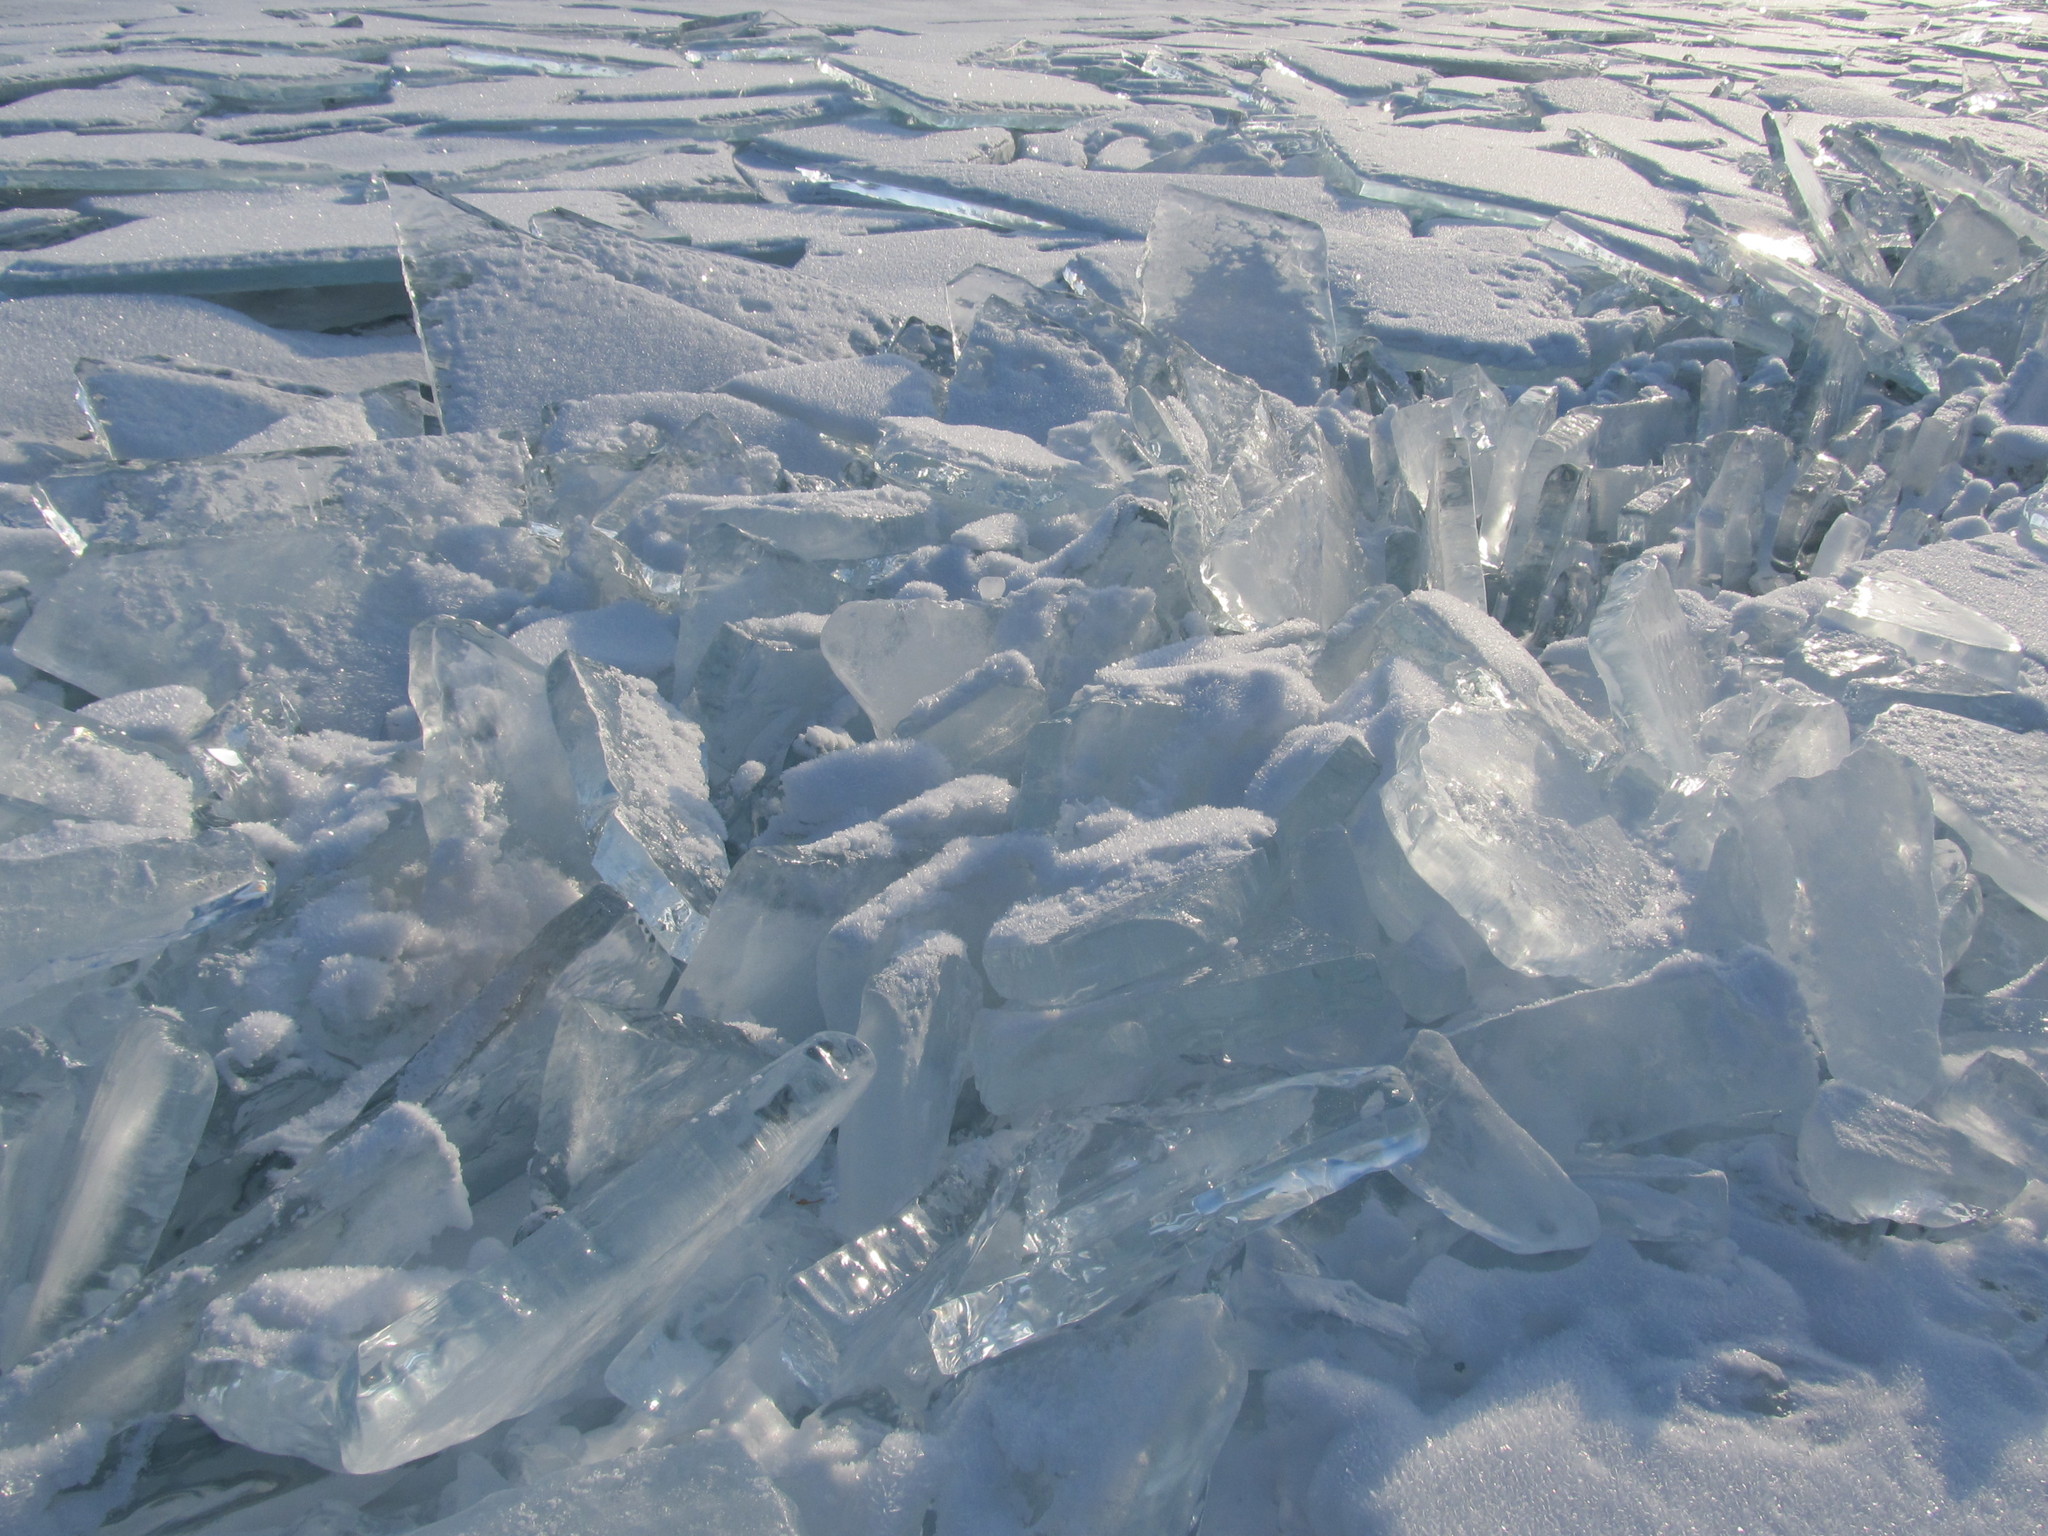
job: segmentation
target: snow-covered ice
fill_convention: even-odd
[[[0,1],[0,1536],[1383,1536],[2048,1532],[2048,12],[2016,5],[1368,1],[1332,8],[876,3],[708,14],[665,0],[409,0],[336,10],[229,0]]]

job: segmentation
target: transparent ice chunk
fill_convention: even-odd
[[[824,562],[862,561],[905,552],[934,541],[935,531],[929,499],[918,492],[885,487],[879,490],[838,490],[711,498],[672,496],[663,503],[657,514],[693,522],[716,520],[743,531],[801,559]]]
[[[1452,707],[1403,734],[1397,765],[1382,787],[1381,804],[1393,837],[1415,873],[1472,925],[1501,963],[1529,974],[1573,976],[1594,983],[1612,981],[1647,965],[1671,941],[1682,899],[1674,874],[1633,842],[1614,817],[1598,779],[1584,768],[1537,716],[1521,710]]]
[[[1604,1228],[1641,1242],[1705,1242],[1725,1237],[1729,1229],[1729,1179],[1724,1172],[1677,1156],[1598,1154],[1569,1159],[1565,1165],[1574,1183],[1594,1199]]]
[[[1823,1085],[1797,1136],[1799,1173],[1815,1203],[1830,1215],[1847,1222],[1891,1221],[1936,1228],[1960,1225],[1996,1215],[2017,1196],[2027,1180],[2025,1172],[1974,1142],[1967,1134],[1897,1102],[1840,1080]]]
[[[582,824],[593,838],[592,869],[629,899],[652,934],[678,959],[687,961],[728,870],[725,821],[713,806],[705,776],[703,731],[665,702],[650,682],[565,651],[550,664],[545,681],[548,709],[564,751]]]
[[[91,1322],[27,1359],[0,1383],[0,1415],[24,1441],[39,1439],[84,1421],[121,1425],[175,1407],[195,1329],[207,1305],[271,1270],[329,1265],[389,1265],[408,1259],[445,1227],[470,1224],[458,1158],[430,1115],[412,1104],[396,1104],[302,1165],[295,1176],[206,1240],[146,1276]]]
[[[1427,1145],[1392,1170],[1396,1178],[1462,1227],[1513,1253],[1537,1254],[1588,1247],[1599,1236],[1599,1218],[1593,1199],[1576,1187],[1554,1158],[1499,1106],[1443,1035],[1428,1029],[1417,1031],[1401,1063],[1430,1126]]]
[[[2048,1166],[2048,1083],[2031,1065],[2014,1054],[1992,1048],[1985,1051],[1928,1103],[1927,1114],[1970,1137],[1974,1142],[2033,1174]]]
[[[1696,740],[1698,721],[1708,702],[1705,662],[1686,623],[1662,561],[1646,555],[1614,573],[1590,629],[1591,652],[1611,707],[1638,743],[1674,772],[1697,773],[1705,764]]]
[[[109,842],[59,838],[39,852],[22,841],[0,847],[0,999],[15,1002],[42,988],[77,979],[123,962],[149,958],[177,939],[264,906],[271,894],[271,873],[247,841],[233,833],[214,833],[198,839],[153,837]]]
[[[1632,981],[1537,1003],[1459,1029],[1453,1038],[1460,1056],[1504,1110],[1555,1157],[1567,1160],[1589,1145],[1624,1148],[1685,1130],[1754,1124],[1806,1109],[1820,1077],[1795,979],[1784,967],[1752,947],[1727,960],[1677,955]]]
[[[947,1413],[948,1437],[960,1459],[938,1494],[940,1519],[991,1536],[1021,1536],[1032,1530],[1084,1528],[1098,1536],[1139,1536],[1191,1528],[1199,1516],[1211,1467],[1243,1403],[1246,1373],[1231,1336],[1229,1315],[1219,1297],[1199,1296],[1167,1299],[1095,1333],[1076,1336],[973,1374]],[[1068,1405],[1057,1433],[1038,1437],[1026,1431],[1048,1401]],[[1045,1501],[1039,1519],[1019,1518],[1033,1492]]]
[[[223,369],[207,369],[166,361],[104,362],[88,358],[78,363],[79,396],[96,437],[114,458],[126,460],[193,458],[212,454],[277,452],[369,442],[381,435],[372,422],[365,395],[338,393],[314,386],[258,379]],[[375,393],[379,417],[392,428],[405,424],[389,391]],[[427,411],[423,402],[411,420],[416,436]]]
[[[772,772],[785,765],[797,736],[811,725],[842,726],[854,717],[854,706],[820,646],[827,619],[815,613],[793,613],[728,622],[717,634],[696,670],[695,701],[705,732],[705,763],[711,783],[726,786],[743,763],[753,762]]]
[[[673,1126],[705,1110],[761,1068],[761,1054],[741,1033],[726,1026],[669,1015],[637,1021],[587,999],[568,999],[560,1009],[542,1078],[532,1173],[541,1191],[555,1203],[567,1205],[585,1187],[592,1188],[641,1154]]]
[[[0,1320],[0,1359],[11,1365],[19,1355],[14,1340],[20,1329],[20,1313],[44,1249],[44,1235],[56,1213],[51,1195],[66,1180],[81,1104],[82,1064],[70,1058],[41,1031],[17,1024],[0,1031],[0,1228],[9,1238],[0,1255],[0,1296],[7,1298]]]
[[[919,701],[897,723],[896,734],[934,746],[958,772],[982,771],[1008,762],[1031,729],[1045,720],[1048,696],[1024,654],[1015,650],[997,652],[950,686]]]
[[[869,980],[861,995],[858,1037],[875,1054],[876,1078],[841,1122],[838,1134],[839,1199],[834,1222],[842,1232],[860,1232],[880,1223],[931,1181],[943,1156],[961,1085],[967,1074],[967,1033],[982,1000],[982,982],[963,941],[951,933],[933,933],[905,947]]]
[[[454,1273],[432,1269],[406,1271],[372,1266],[274,1270],[207,1307],[185,1374],[184,1411],[200,1418],[222,1438],[277,1455],[296,1456],[335,1471],[332,1426],[337,1380],[357,1341],[429,1300],[455,1281]]]
[[[409,694],[422,728],[423,758],[419,784],[422,815],[429,838],[472,840],[537,857],[572,875],[590,867],[569,760],[550,717],[545,672],[509,641],[473,621],[437,618],[418,625],[412,636]]]
[[[651,1302],[689,1273],[718,1241],[751,1216],[808,1162],[874,1072],[871,1052],[849,1036],[820,1035],[782,1057],[712,1109],[668,1133],[629,1167],[496,1261],[361,1343],[341,1378],[338,1423],[341,1463],[355,1473],[385,1469],[461,1442],[535,1405],[608,1343],[643,1321]]]
[[[1936,1082],[1939,1067],[1938,1022],[1942,989],[1939,920],[1931,874],[1933,815],[1925,780],[1914,766],[1880,743],[1865,741],[1828,772],[1784,779],[1746,831],[1746,852],[1755,875],[1760,917],[1771,948],[1796,973],[1831,1076],[1906,1102],[1918,1102]]]
[[[930,597],[851,602],[837,609],[826,622],[819,646],[833,671],[866,712],[877,736],[888,736],[917,702],[954,684],[992,654],[996,614],[982,606]]]
[[[1917,661],[1948,663],[2003,687],[2014,687],[2018,680],[2021,645],[2007,629],[1925,583],[1898,572],[1883,570],[1868,572],[1856,585],[1829,602],[1816,618],[1818,623],[1890,642]]]
[[[926,1313],[927,1333],[940,1369],[950,1376],[1091,1315],[1172,1275],[1185,1264],[1212,1258],[1237,1235],[1297,1211],[1371,1172],[1395,1166],[1418,1153],[1428,1140],[1429,1126],[1403,1074],[1389,1067],[1307,1074],[1204,1100],[1106,1115],[1081,1136],[1061,1128],[1034,1155],[1053,1160],[1019,1245],[1028,1262],[1014,1273],[941,1301]]]
[[[2044,800],[2048,760],[2040,733],[2020,733],[1956,715],[1902,704],[1886,709],[1871,727],[1867,738],[1881,743],[1915,764],[1926,776],[1937,817],[1969,845],[1971,865],[1997,882],[2001,889],[2037,913],[2048,912],[2048,800]]]
[[[167,1009],[141,1009],[113,1043],[71,1155],[71,1176],[63,1189],[41,1267],[11,1354],[35,1348],[96,1313],[140,1278],[173,1206],[212,1109],[218,1079],[211,1058],[198,1049],[182,1018]]]

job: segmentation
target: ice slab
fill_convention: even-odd
[[[548,1223],[515,1250],[359,1344],[340,1381],[336,1429],[340,1465],[356,1473],[386,1469],[464,1440],[537,1404],[608,1341],[638,1325],[652,1301],[688,1274],[715,1242],[750,1217],[809,1160],[874,1073],[872,1053],[851,1037],[822,1035],[785,1055],[711,1110],[675,1129],[597,1191]]]
[[[1681,1131],[1767,1122],[1770,1117],[1804,1112],[1819,1081],[1816,1054],[1806,1032],[1804,1010],[1793,975],[1761,952],[1750,948],[1727,960],[1674,956],[1636,980],[1534,1004],[1457,1029],[1451,1038],[1461,1058],[1506,1112],[1557,1158],[1568,1160],[1590,1145],[1623,1149]]]
[[[108,199],[110,207],[142,216],[17,259],[0,275],[0,286],[15,294],[120,290],[201,294],[348,284],[393,283],[400,281],[397,236],[388,202],[350,202],[337,198],[188,192],[146,199]]]
[[[1470,923],[1501,963],[1530,974],[1570,976],[1598,984],[1644,968],[1670,943],[1683,899],[1674,873],[1633,842],[1615,818],[1599,784],[1537,716],[1519,711],[1452,707],[1404,736],[1399,757],[1381,791],[1381,805],[1396,842],[1414,871]]]
[[[1121,107],[1121,99],[1081,81],[1009,69],[991,70],[953,65],[933,60],[853,58],[840,57],[820,62],[827,75],[849,80],[878,103],[920,124],[947,130],[991,125],[1024,132],[1061,128],[1086,117]]]
[[[539,428],[548,405],[581,396],[648,390],[696,390],[714,387],[741,373],[792,360],[761,338],[601,270],[593,262],[497,227],[418,189],[394,187],[392,197],[411,294],[445,421],[454,432],[500,427]]]
[[[2044,768],[2043,738],[2036,733],[2018,733],[1955,715],[1903,704],[1884,710],[1866,738],[1880,742],[1915,764],[1927,777],[1937,816],[1969,845],[1972,865],[1997,882],[2007,893],[2038,912],[2048,900],[2048,872],[2042,838],[2048,831],[2048,810],[2037,803]]]
[[[1841,1081],[1824,1085],[1801,1126],[1798,1141],[1799,1172],[1815,1202],[1830,1215],[1847,1222],[1894,1221],[1939,1229],[1993,1217],[2015,1198],[2026,1181],[2026,1173],[1975,1143],[1968,1135],[1896,1102]]]
[[[938,396],[934,378],[907,357],[884,355],[743,374],[721,386],[727,392],[800,421],[842,442],[870,447],[878,440],[885,417],[935,416]]]
[[[135,841],[133,835],[108,843],[85,836],[16,841],[0,848],[7,879],[0,900],[0,935],[4,935],[6,960],[0,967],[0,997],[18,1001],[43,988],[71,981],[125,962],[150,958],[174,941],[262,906],[271,894],[271,873],[244,838],[223,832],[202,838],[147,836]]]
[[[1894,571],[1873,571],[1821,611],[1819,622],[1897,644],[1918,661],[1949,663],[2008,688],[2017,682],[2021,644],[2001,625],[1922,582]]]
[[[1577,1188],[1556,1161],[1496,1103],[1444,1036],[1427,1029],[1418,1031],[1401,1061],[1429,1123],[1429,1141],[1416,1155],[1394,1168],[1394,1176],[1460,1225],[1512,1253],[1539,1254],[1588,1247],[1599,1234],[1599,1217],[1592,1198]]]

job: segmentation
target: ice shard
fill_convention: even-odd
[[[592,869],[629,899],[645,924],[675,958],[687,961],[728,870],[724,820],[713,806],[704,773],[703,731],[663,700],[651,683],[566,651],[549,665],[545,682],[548,709],[564,752],[582,824],[593,839]]]
[[[213,1106],[217,1081],[212,1060],[198,1049],[182,1018],[166,1009],[141,1009],[113,1044],[71,1153],[72,1169],[12,1354],[33,1349],[94,1314],[132,1286],[153,1253]]]
[[[941,1370],[950,1375],[1028,1343],[1168,1278],[1207,1249],[1211,1259],[1237,1235],[1306,1207],[1370,1172],[1397,1165],[1419,1152],[1428,1141],[1429,1127],[1404,1076],[1390,1068],[1353,1069],[1293,1077],[1209,1100],[1108,1115],[1086,1128],[1085,1136],[1056,1132],[1033,1151],[1052,1164],[1035,1173],[1050,1184],[1017,1242],[1023,1264],[1013,1272],[941,1301],[926,1313],[928,1337]]]
[[[1802,1123],[1798,1138],[1798,1171],[1815,1201],[1827,1214],[1848,1222],[1892,1221],[1930,1227],[1950,1227],[1995,1216],[2016,1197],[2027,1180],[2025,1172],[1973,1141],[1968,1135],[1892,1100],[1838,1080],[1825,1085]]]
[[[547,1223],[510,1253],[359,1344],[340,1380],[337,1429],[340,1465],[355,1473],[382,1470],[461,1442],[533,1406],[607,1343],[635,1326],[665,1289],[687,1275],[720,1238],[751,1216],[808,1162],[873,1074],[872,1052],[851,1037],[820,1035],[785,1055],[709,1111],[671,1132],[603,1187]]]
[[[1599,1234],[1599,1219],[1593,1200],[1576,1186],[1553,1157],[1495,1102],[1446,1038],[1431,1029],[1418,1031],[1401,1062],[1429,1124],[1428,1144],[1393,1169],[1394,1176],[1457,1223],[1512,1253],[1537,1254],[1588,1247]]]

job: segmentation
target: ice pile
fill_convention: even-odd
[[[0,26],[0,337],[0,1002],[0,1528],[23,1531],[966,1536],[1500,1528],[1599,1530],[2041,1529],[2048,1399],[2048,653],[2048,102],[2030,16],[1870,6],[1784,21],[1696,8],[1373,12],[1313,22],[906,24],[492,2],[325,11],[166,7]]]

